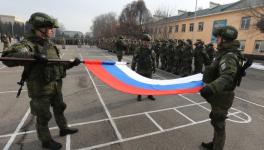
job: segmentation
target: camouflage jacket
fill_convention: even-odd
[[[239,68],[242,64],[243,60],[243,58],[242,54],[238,51],[239,43],[238,41],[231,41],[233,42],[225,43],[221,44],[218,48],[219,53],[218,54],[215,59],[211,65],[206,67],[204,73],[203,80],[210,88],[213,92],[215,94],[217,94],[234,90],[236,86],[236,78]]]
[[[151,76],[153,71],[155,68],[155,53],[152,49],[140,47],[136,49],[134,53],[131,66],[132,70],[136,70],[136,72],[144,76],[149,77]]]
[[[24,72],[26,72],[27,76],[26,80],[28,89],[29,96],[39,96],[47,94],[52,92],[50,83],[54,81],[60,80],[66,76],[66,69],[73,67],[68,63],[43,63],[33,62],[35,63],[15,62],[7,61],[3,62],[6,66],[11,67],[20,66],[24,66]],[[25,39],[20,42],[13,45],[9,47],[7,51],[3,52],[2,57],[6,57],[29,58],[34,58],[34,54],[35,55],[39,53],[46,55],[48,59],[60,59],[60,53],[56,46],[52,44],[49,40],[45,40],[37,37],[32,33],[27,35]]]

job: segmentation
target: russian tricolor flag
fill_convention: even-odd
[[[162,80],[150,79],[142,76],[133,71],[126,65],[128,63],[124,62],[104,61],[87,60],[83,62],[87,68],[96,76],[105,83],[113,88],[122,92],[131,94],[140,95],[161,95],[178,94],[197,93],[203,86],[202,78],[202,74],[198,74],[182,78],[167,80]]]

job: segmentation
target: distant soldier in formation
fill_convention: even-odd
[[[125,43],[124,40],[123,36],[120,36],[116,43],[115,42],[116,52],[117,58],[119,62],[121,62],[123,57],[123,54],[126,49],[127,48]]]
[[[160,68],[164,70],[167,68],[167,58],[166,56],[167,52],[168,46],[167,43],[169,42],[165,40],[162,42],[160,54],[161,66]]]
[[[192,46],[192,41],[189,39],[187,39],[186,44],[185,42],[182,49],[183,49],[181,56],[181,65],[182,63],[181,68],[180,75],[183,77],[190,75],[191,75],[192,71],[192,57],[193,59],[192,54],[193,49]]]
[[[171,72],[173,68],[174,60],[174,53],[175,47],[174,43],[175,44],[173,40],[170,39],[169,42],[166,52],[167,65],[166,70],[166,71]]]
[[[4,52],[10,45],[10,41],[9,37],[5,34],[3,34],[2,38],[1,36],[1,40],[4,44],[3,49]]]
[[[215,55],[215,51],[214,46],[212,43],[210,43],[206,45],[206,52],[208,56],[209,60],[209,64],[211,64],[213,60]]]
[[[161,45],[159,40],[156,40],[153,47],[156,57],[156,58],[155,62],[156,60],[155,64],[156,62],[156,66],[158,69],[159,65],[160,53],[161,49]]]
[[[204,63],[206,66],[208,63],[208,61],[209,59],[204,47],[204,42],[200,40],[197,40],[195,44],[194,43],[195,47],[194,52],[193,51],[194,59],[194,73],[201,73],[203,68]]]
[[[155,53],[151,48],[151,38],[149,34],[144,34],[142,37],[142,46],[138,47],[135,51],[132,60],[131,69],[135,71],[139,74],[143,76],[148,78],[152,78],[152,74],[155,73],[156,69],[155,68]],[[142,100],[142,96],[138,94],[137,98],[138,102]],[[152,100],[156,100],[155,99],[152,95],[148,95],[148,98]]]

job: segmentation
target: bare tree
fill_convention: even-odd
[[[142,0],[137,0],[139,1],[134,1],[126,5],[127,6],[123,9],[119,18],[120,26],[120,34],[125,34],[135,36],[143,32],[144,31],[143,26],[143,24],[147,23],[151,18],[151,14],[149,10],[147,8],[144,1]]]
[[[93,24],[91,28],[92,32],[93,32],[93,36],[97,38],[102,37],[110,37],[115,35],[117,30],[117,24],[118,24],[116,19],[116,15],[113,13],[108,13],[106,14],[105,14],[98,16],[94,19]]]
[[[250,12],[252,16],[256,18],[257,20],[256,26],[258,30],[260,30],[263,34],[264,32],[264,1],[262,0],[247,0],[247,4],[250,8]],[[255,7],[257,6],[262,6],[260,7]]]

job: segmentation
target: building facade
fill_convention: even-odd
[[[244,51],[244,53],[253,54],[264,55],[264,33],[262,33],[257,29],[256,24],[259,18],[257,16],[259,13],[264,14],[264,0],[242,0],[231,4],[221,5],[213,4],[211,8],[195,11],[197,12],[182,12],[180,15],[163,19],[159,21],[150,23],[146,25],[149,31],[155,39],[191,39],[194,41],[198,39],[202,40],[206,43],[215,43],[215,38],[212,34],[213,29],[217,27],[223,27],[221,26],[231,25],[238,29],[239,34],[237,40],[241,41],[240,42],[240,49]]]

